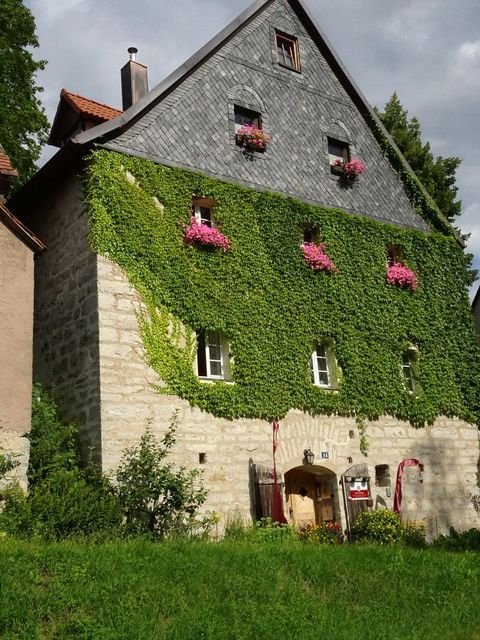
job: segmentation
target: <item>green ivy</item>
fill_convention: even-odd
[[[441,415],[458,416],[473,422],[480,412],[480,358],[467,295],[465,257],[452,234],[425,233],[384,224],[332,208],[313,206],[271,193],[254,191],[189,172],[157,165],[148,161],[102,150],[94,152],[87,173],[86,187],[93,249],[118,264],[145,301],[145,312],[138,318],[148,360],[165,384],[159,391],[180,396],[209,413],[229,418],[244,417],[269,419],[283,417],[292,407],[314,414],[361,415],[371,420],[387,414],[421,425]],[[202,328],[221,331],[228,337],[233,357],[234,383],[203,384],[194,376],[195,341],[193,331]],[[215,217],[222,231],[233,243],[229,253],[186,246],[182,241],[183,225],[188,224],[193,194],[216,199]],[[341,378],[339,391],[325,390],[310,384],[309,358],[316,342],[326,336],[334,342]],[[314,272],[306,267],[301,252],[302,228],[316,226],[338,273]],[[415,293],[385,283],[387,247],[393,244],[402,247],[407,265],[416,272],[420,285]],[[402,352],[409,342],[418,346],[421,357],[418,375],[422,390],[420,398],[407,393],[401,373]],[[136,179],[127,181],[127,171]]]

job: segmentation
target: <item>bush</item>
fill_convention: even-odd
[[[403,526],[403,542],[405,545],[413,547],[419,549],[426,547],[426,543],[425,524],[420,521],[408,521]]]
[[[329,522],[321,525],[314,525],[316,526],[308,525],[301,528],[298,532],[299,541],[320,544],[340,544],[343,540],[342,529],[338,523]]]
[[[455,551],[480,551],[480,529],[472,528],[466,531],[458,532],[452,527],[449,536],[441,535],[438,539],[433,542],[432,546],[441,549]]]
[[[262,518],[253,524],[246,523],[242,515],[237,510],[233,515],[229,515],[225,528],[224,539],[238,542],[247,541],[253,543],[277,543],[297,540],[297,533],[294,527],[287,524],[275,522],[269,517]]]
[[[403,538],[403,527],[399,515],[396,513],[387,509],[378,509],[380,510],[363,511],[358,515],[352,528],[352,537],[354,541],[366,541],[381,544],[392,544],[401,542]]]
[[[137,446],[125,451],[116,475],[120,505],[125,516],[124,530],[129,534],[146,534],[155,538],[161,538],[175,534],[205,534],[213,522],[212,517],[199,518],[198,513],[208,494],[200,484],[200,472],[196,469],[188,471],[183,467],[175,469],[173,465],[163,462],[175,442],[175,436],[177,413],[175,413],[166,434],[159,444],[148,429]]]

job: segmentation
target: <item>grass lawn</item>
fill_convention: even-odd
[[[313,546],[299,544],[187,543],[114,542],[96,545],[74,542],[44,545],[4,539],[0,541],[0,638],[5,639],[151,640],[253,639],[338,640],[480,640],[480,554],[359,546]]]

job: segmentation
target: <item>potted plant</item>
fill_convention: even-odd
[[[315,244],[314,242],[304,242],[301,246],[305,262],[312,270],[320,271],[325,270],[331,272],[336,271],[336,267],[331,260],[325,253],[326,243]]]
[[[365,170],[365,164],[361,160],[357,158],[353,158],[348,161],[339,158],[335,160],[333,165],[341,174],[345,179],[352,182],[356,180]]]
[[[400,262],[394,262],[388,266],[386,277],[388,283],[397,286],[414,291],[417,289],[418,285],[417,278],[414,272],[406,266]]]
[[[250,152],[264,152],[266,149],[271,137],[262,130],[256,127],[252,124],[246,124],[236,131],[236,143],[247,151]]]
[[[191,222],[185,229],[183,237],[185,244],[192,246],[193,245],[217,248],[225,252],[229,251],[231,248],[231,242],[218,228],[212,227],[197,221],[193,216]]]

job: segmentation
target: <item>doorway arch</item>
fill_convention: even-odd
[[[288,522],[297,527],[313,526],[331,522],[340,523],[340,507],[338,493],[338,483],[336,474],[330,469],[317,465],[307,466],[303,465],[292,468],[284,474],[287,515]]]

